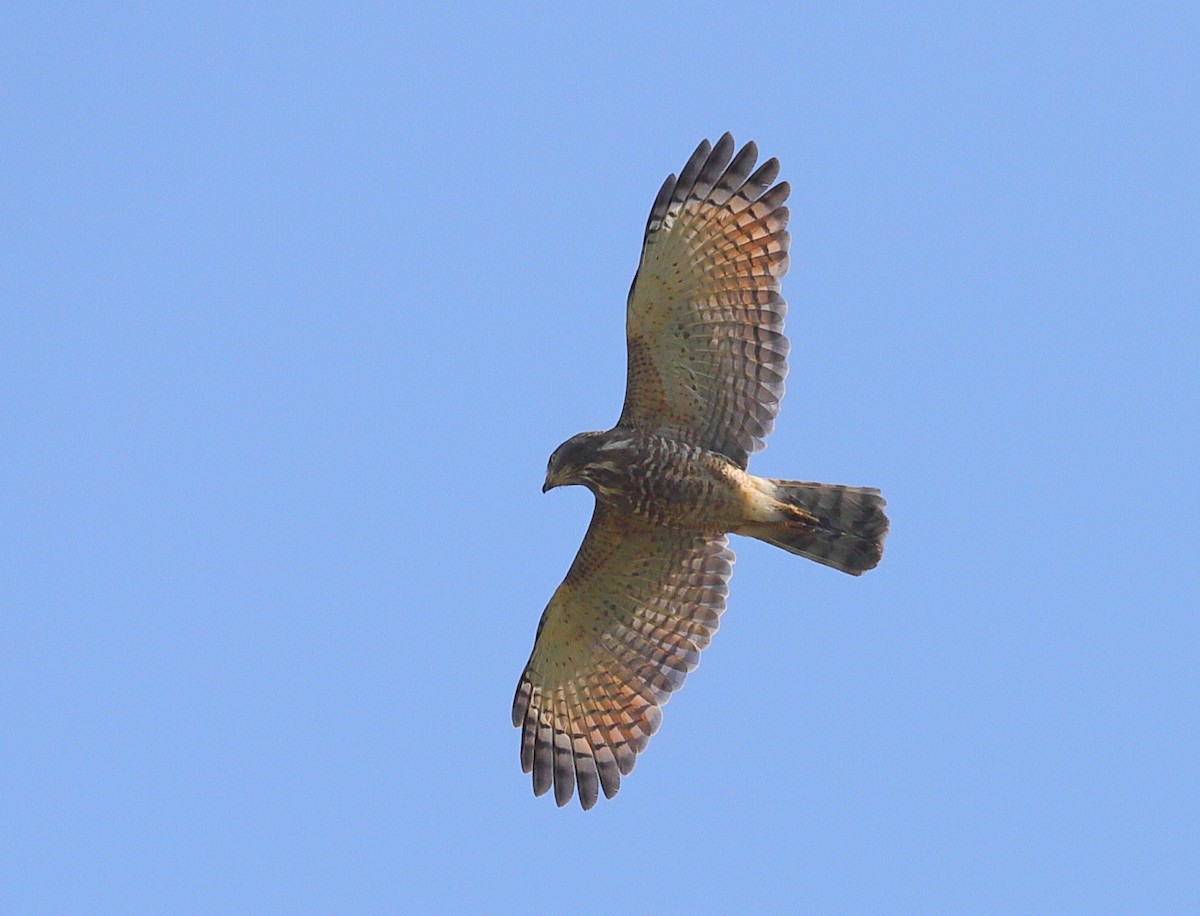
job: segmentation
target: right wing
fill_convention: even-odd
[[[558,806],[566,805],[578,785],[580,805],[587,810],[597,801],[599,788],[611,799],[661,721],[661,707],[698,663],[700,651],[707,646],[723,612],[734,558],[724,536],[697,535],[647,524],[598,505],[574,563],[543,614],[532,654],[518,684],[512,712],[513,725],[522,729],[521,760],[523,772],[532,772],[534,794],[541,796],[553,786]]]

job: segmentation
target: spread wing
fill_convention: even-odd
[[[724,610],[734,557],[724,537],[697,535],[648,524],[598,505],[573,565],[542,615],[533,652],[518,685],[512,711],[513,725],[522,729],[521,758],[523,772],[532,772],[534,794],[541,796],[553,786],[557,805],[566,805],[577,785],[580,804],[587,810],[597,801],[599,788],[611,799],[661,721],[661,707],[698,663],[700,651],[707,646]]]
[[[702,141],[677,179],[672,175],[665,181],[649,215],[641,258],[627,304],[628,372],[626,398],[619,425],[664,431],[690,443],[724,454],[744,468],[749,454],[760,449],[774,424],[784,390],[789,344],[782,330],[786,306],[778,285],[788,266],[787,199],[791,187],[784,181],[771,187],[779,172],[778,160],[770,159],[753,172],[758,150],[751,141],[733,157],[734,141],[727,132],[713,147]]]

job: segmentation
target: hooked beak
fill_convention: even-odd
[[[553,486],[548,479],[544,483],[542,489],[543,494],[547,493]]]

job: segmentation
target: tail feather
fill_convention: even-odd
[[[888,520],[883,510],[885,502],[878,489],[795,481],[769,480],[775,487],[774,498],[794,513],[794,517],[773,523],[761,523],[749,526],[745,533],[793,553],[853,575],[859,575],[877,565],[882,555],[883,542],[888,530]]]

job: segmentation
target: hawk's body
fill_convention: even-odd
[[[751,503],[759,494],[752,485],[753,478],[720,454],[662,435],[618,427],[607,432],[583,435],[576,444],[581,452],[590,452],[590,457],[581,462],[581,481],[608,505],[624,513],[640,516],[652,523],[707,533],[731,531],[752,508]]]
[[[618,424],[610,431],[579,434],[561,445],[550,458],[544,490],[563,484],[585,484],[597,496],[594,516],[575,561],[542,617],[535,646],[513,701],[513,724],[523,729],[521,759],[539,796],[553,786],[558,804],[566,804],[577,786],[582,807],[592,807],[601,789],[611,797],[660,722],[660,707],[696,665],[723,613],[733,559],[725,534],[749,535],[856,575],[877,564],[887,526],[878,490],[757,478],[746,471],[747,461],[773,427],[783,389],[788,349],[778,280],[787,271],[787,183],[774,184],[779,164],[772,158],[751,174],[758,151],[751,142],[733,158],[733,140],[727,133],[714,147],[702,142],[677,180],[669,176],[652,209],[627,312],[628,368],[626,401]]]

